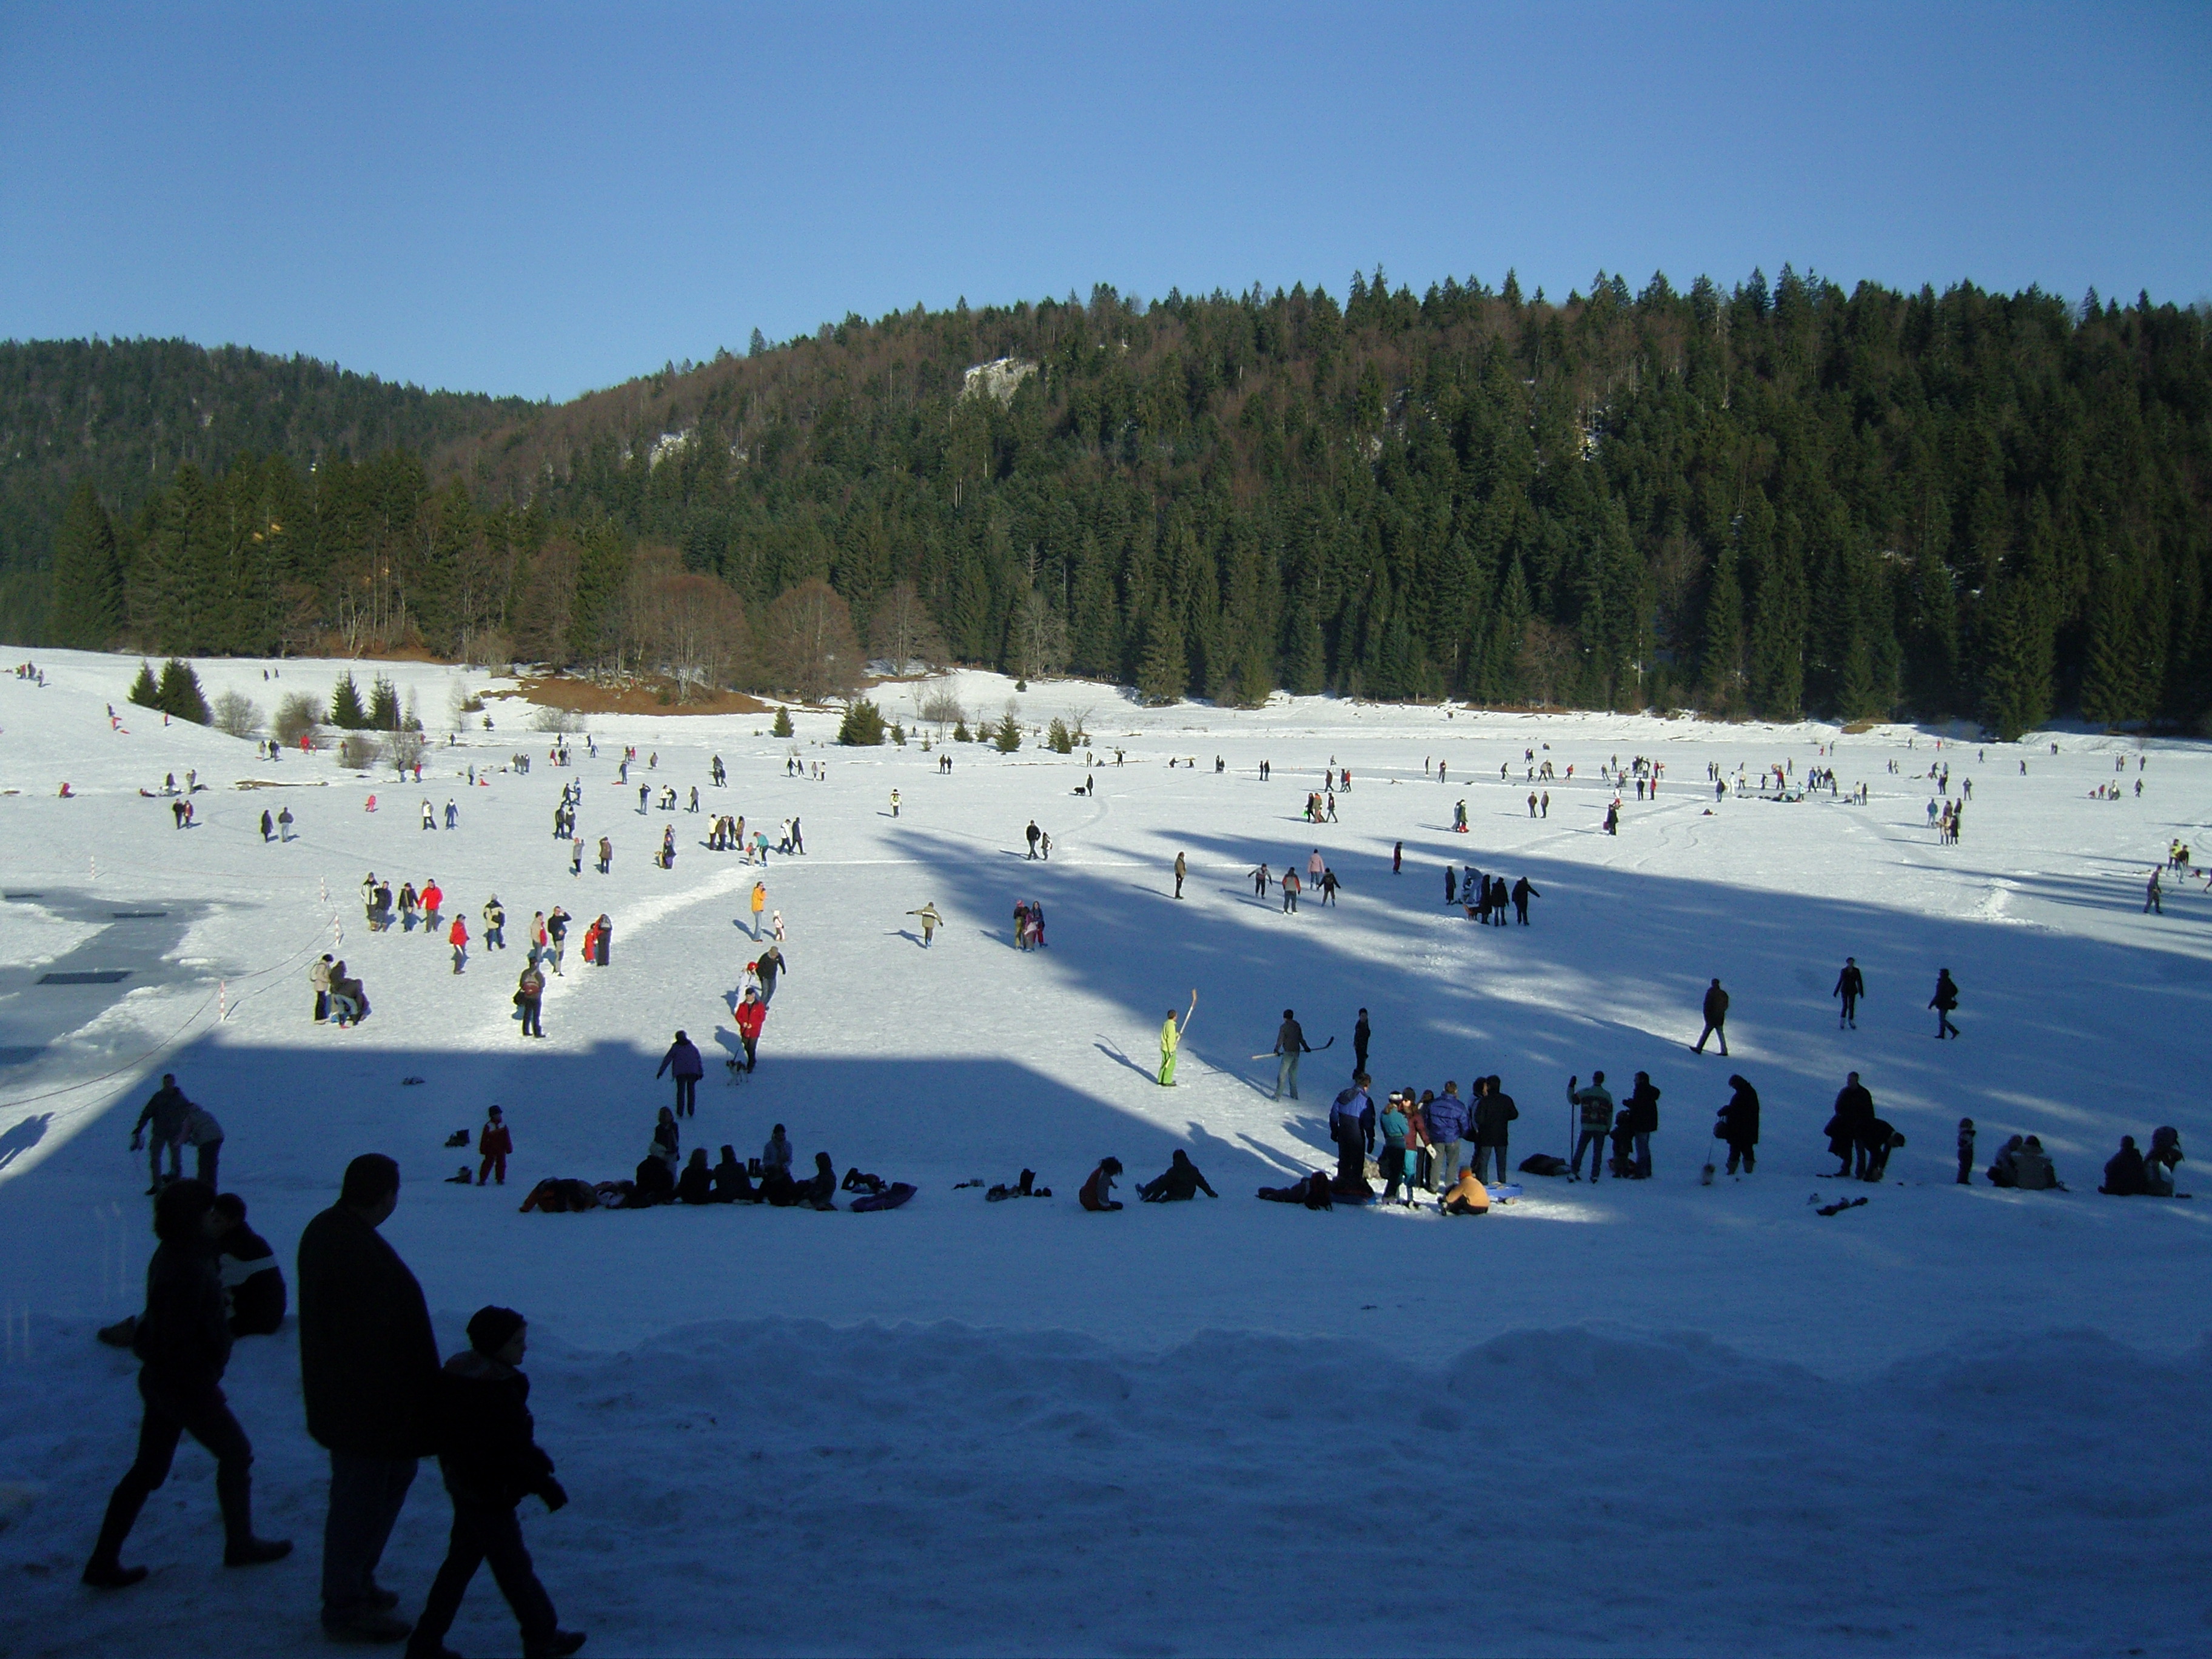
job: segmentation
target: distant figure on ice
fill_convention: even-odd
[[[919,909],[906,913],[919,919],[922,930],[922,944],[925,949],[931,948],[935,930],[943,924],[944,920],[932,900]]]
[[[1856,1004],[1864,992],[1863,978],[1852,957],[1848,957],[1831,995],[1841,999],[1839,1030],[1846,1026],[1856,1030]]]
[[[1710,1037],[1718,1039],[1720,1056],[1726,1057],[1729,1052],[1725,1036],[1724,1026],[1730,999],[1717,976],[1712,978],[1704,997],[1702,1008],[1705,1027],[1693,1048],[1693,1052],[1702,1054],[1706,1040]]]
[[[1928,1005],[1939,1012],[1939,1027],[1936,1036],[1941,1041],[1947,1036],[1955,1038],[1960,1034],[1949,1016],[1958,1005],[1959,991],[1947,968],[1940,969],[1936,986]]]

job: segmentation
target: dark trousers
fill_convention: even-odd
[[[414,1629],[410,1650],[436,1650],[450,1629],[466,1590],[480,1565],[488,1563],[520,1627],[526,1653],[541,1650],[556,1630],[556,1615],[523,1542],[515,1507],[473,1503],[455,1495],[448,1552],[437,1573]]]
[[[1936,1035],[1940,1040],[1946,1036],[1954,1037],[1959,1035],[1958,1028],[1951,1022],[1948,1010],[1939,1009],[1939,1029]]]
[[[757,1038],[741,1036],[740,1039],[745,1056],[744,1070],[749,1073],[754,1070],[757,1063]]]
[[[251,1538],[250,1492],[251,1444],[216,1388],[210,1387],[199,1399],[179,1399],[141,1371],[138,1386],[144,1404],[137,1458],[111,1496],[93,1558],[94,1563],[112,1565],[148,1497],[166,1482],[181,1437],[188,1432],[217,1460],[216,1486],[228,1546],[237,1547]]]
[[[1845,996],[1843,1000],[1841,1013],[1839,1017],[1839,1023],[1848,1023],[1855,1027],[1856,998],[1853,996]]]
[[[1586,1127],[1581,1130],[1571,1163],[1571,1176],[1578,1174],[1583,1151],[1588,1148],[1590,1153],[1590,1181],[1595,1183],[1600,1177],[1601,1163],[1609,1139],[1609,1131],[1602,1128]]]
[[[331,1473],[325,1534],[322,1583],[323,1616],[325,1621],[342,1621],[369,1605],[376,1568],[418,1468],[416,1458],[389,1458],[331,1450]]]
[[[314,1013],[313,1017],[316,1022],[320,1023],[326,1021],[329,1012],[329,995],[327,992],[319,991],[315,994]]]
[[[1956,1184],[1971,1184],[1974,1158],[1972,1151],[1961,1151],[1959,1155]]]
[[[675,1112],[678,1117],[696,1115],[696,1093],[698,1079],[690,1077],[678,1076],[675,1078],[676,1097]]]
[[[541,1021],[541,1000],[535,998],[526,998],[520,1005],[522,1012],[522,1035],[544,1036]]]
[[[1634,1154],[1634,1166],[1639,1177],[1649,1178],[1652,1172],[1650,1143],[1650,1133],[1638,1131],[1633,1135]]]
[[[1504,1184],[1508,1179],[1508,1144],[1502,1141],[1495,1144],[1478,1144],[1474,1150],[1472,1164],[1473,1171],[1479,1181],[1485,1180],[1486,1158],[1490,1160],[1497,1184]]]
[[[1710,1038],[1717,1038],[1719,1044],[1719,1053],[1725,1057],[1729,1052],[1726,1042],[1724,1030],[1721,1024],[1707,1021],[1699,1038],[1694,1047],[1696,1052],[1702,1053],[1706,1041]]]
[[[1338,1141],[1339,1180],[1347,1184],[1356,1182],[1364,1184],[1364,1136],[1355,1128],[1351,1133],[1340,1135]]]
[[[218,1139],[200,1144],[197,1148],[196,1178],[213,1190],[217,1189],[217,1171],[222,1141]]]
[[[1730,1143],[1727,1164],[1727,1172],[1732,1175],[1737,1171],[1740,1159],[1745,1174],[1755,1171],[1755,1146]]]

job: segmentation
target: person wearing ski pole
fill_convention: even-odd
[[[1174,1087],[1176,1057],[1182,1038],[1194,1012],[1197,994],[1193,989],[1189,1010],[1182,1018],[1180,1025],[1174,1009],[1169,1009],[1160,1035],[1161,1062],[1158,1075],[1160,1086]]]

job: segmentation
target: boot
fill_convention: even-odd
[[[293,1547],[289,1540],[276,1540],[249,1537],[227,1544],[225,1551],[225,1565],[233,1567],[265,1564],[283,1559],[291,1553]]]
[[[224,1565],[234,1567],[264,1564],[285,1558],[292,1550],[290,1540],[262,1540],[253,1534],[251,1516],[251,1481],[247,1466],[241,1464],[234,1467],[218,1466],[216,1485],[226,1536]]]
[[[148,1575],[144,1566],[125,1568],[119,1563],[119,1553],[149,1494],[134,1487],[128,1475],[112,1495],[94,1551],[82,1575],[82,1583],[96,1588],[119,1589],[137,1583]]]
[[[81,1582],[89,1587],[110,1589],[126,1588],[139,1583],[148,1576],[148,1569],[143,1566],[125,1567],[112,1560],[104,1562],[95,1558],[83,1571]]]

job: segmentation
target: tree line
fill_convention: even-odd
[[[81,484],[53,540],[52,641],[126,640],[165,653],[421,645],[447,654],[638,668],[690,686],[770,684],[821,695],[854,683],[863,641],[880,659],[977,662],[1032,678],[1066,670],[1136,685],[1146,697],[1257,702],[1274,689],[1620,708],[1692,707],[1717,714],[1973,717],[2009,737],[2057,713],[2203,729],[2212,698],[2212,374],[2204,308],[2023,293],[1842,287],[1789,269],[1725,289],[1605,276],[1559,301],[1470,279],[1413,293],[1356,274],[1341,305],[1322,290],[1130,301],[1102,286],[1088,300],[851,318],[800,339],[664,372],[609,392],[357,460],[240,453],[219,468],[188,462],[127,516]]]

